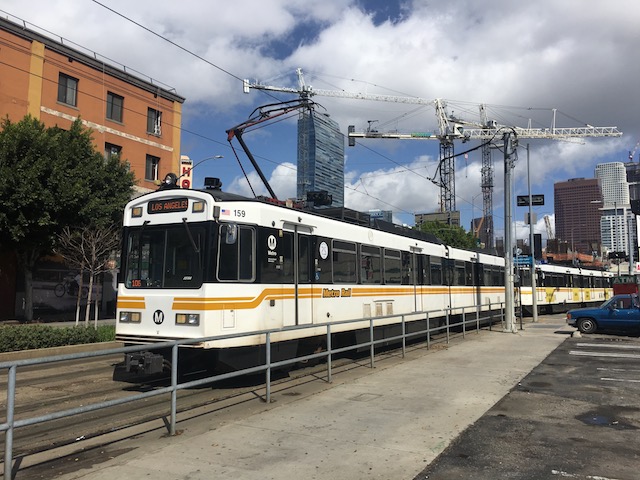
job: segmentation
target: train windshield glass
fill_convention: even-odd
[[[126,261],[125,287],[130,288],[197,288],[201,286],[203,281],[203,252],[205,244],[205,229],[202,225],[186,224],[182,225],[165,227],[142,227],[135,229],[129,229],[125,238],[126,252]]]

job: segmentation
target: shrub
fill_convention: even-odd
[[[11,325],[0,327],[0,352],[7,352],[31,349],[37,349],[62,346],[113,341],[115,337],[115,326],[109,325],[102,325],[95,329],[91,327],[78,326],[70,327],[55,327],[43,325]]]

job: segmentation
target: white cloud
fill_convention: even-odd
[[[184,152],[196,159],[210,155],[212,140],[217,154],[225,140],[224,129],[245,119],[256,105],[276,101],[260,92],[242,94],[241,78],[256,78],[276,86],[295,86],[294,69],[301,66],[316,89],[449,99],[448,111],[469,120],[479,120],[478,105],[486,102],[490,118],[507,125],[550,127],[555,107],[557,126],[617,126],[627,135],[621,139],[590,139],[583,144],[531,141],[532,188],[546,191],[551,211],[553,182],[580,176],[592,176],[596,162],[626,160],[626,154],[640,138],[636,104],[640,63],[636,61],[640,12],[635,0],[590,1],[587,9],[583,0],[516,2],[504,0],[462,0],[455,2],[416,0],[403,2],[402,20],[374,23],[374,17],[360,8],[368,2],[337,0],[311,3],[306,0],[269,0],[233,5],[221,0],[194,0],[187,2],[109,0],[105,5],[183,47],[174,46],[94,2],[63,0],[5,0],[1,9],[169,85],[186,98],[183,121],[197,136],[183,135]],[[362,146],[348,151],[346,205],[358,209],[381,208],[394,210],[397,219],[405,221],[415,212],[438,210],[438,188],[421,176],[434,176],[438,142],[388,142],[384,144],[362,143],[385,154],[389,159],[376,158]],[[403,104],[315,97],[346,132],[347,124],[362,129],[374,118],[383,130],[425,131],[437,128],[434,108]],[[291,121],[286,143],[280,131],[260,153],[273,161],[264,167],[279,197],[296,196],[295,168],[285,162],[296,162],[290,148],[285,155],[280,152],[281,144],[295,142],[295,122]],[[456,204],[470,218],[472,207],[480,212],[480,172],[480,153],[474,152],[467,161],[456,159]],[[497,221],[502,205],[502,156],[494,150],[494,211]],[[521,139],[513,189],[519,193],[526,187],[525,139]],[[231,187],[252,194],[236,168],[225,181]],[[251,171],[252,185],[262,183]],[[301,32],[309,36],[303,39],[291,35]],[[421,173],[402,172],[405,167]],[[456,144],[456,152],[468,147]]]

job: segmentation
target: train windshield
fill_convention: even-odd
[[[124,280],[126,288],[199,288],[203,282],[203,255],[206,242],[206,231],[203,225],[185,223],[181,225],[129,228],[125,237],[125,249],[124,256],[125,276]]]

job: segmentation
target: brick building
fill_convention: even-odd
[[[93,140],[96,148],[107,156],[118,155],[134,173],[137,183],[136,188],[141,192],[156,190],[156,181],[163,178],[168,172],[179,172],[182,105],[185,99],[167,88],[160,88],[158,82],[143,79],[122,68],[117,68],[94,53],[84,53],[17,23],[0,17],[0,116],[18,122],[29,113],[49,127],[56,126],[67,129],[79,116],[85,125],[93,130]],[[10,252],[0,252],[0,319],[20,314],[20,276]],[[68,272],[42,269],[41,273],[43,285],[41,301],[46,303],[50,283],[62,281],[60,277]],[[63,308],[62,301],[69,298],[53,299]]]

